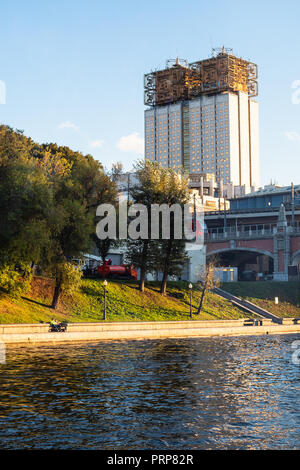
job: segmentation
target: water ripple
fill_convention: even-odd
[[[228,449],[295,449],[300,447],[299,367],[291,363],[291,344],[298,336],[267,336],[269,337],[208,338],[153,341],[107,342],[87,344],[30,346],[16,348],[8,347],[6,364],[0,366],[0,448],[13,449]]]

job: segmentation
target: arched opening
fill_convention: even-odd
[[[207,254],[207,259],[214,257],[218,266],[221,267],[237,267],[238,271],[238,281],[244,281],[267,280],[272,280],[274,269],[274,262],[273,255],[268,252],[262,252],[251,249],[227,249],[223,250],[220,250],[213,252]]]

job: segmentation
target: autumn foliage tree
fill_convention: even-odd
[[[215,271],[217,264],[217,259],[215,258],[210,258],[207,263],[200,277],[201,287],[201,295],[199,305],[197,311],[198,316],[201,312],[203,307],[205,297],[208,291],[212,290],[214,288],[219,286],[219,280],[215,275]]]

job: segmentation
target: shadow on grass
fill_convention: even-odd
[[[167,320],[172,320],[172,315],[179,316],[188,320],[189,319],[190,301],[189,291],[187,282],[168,282],[167,296],[163,296],[165,300],[175,301],[179,306],[178,310],[172,302],[170,305],[161,305],[155,304],[155,297],[157,300],[160,296],[159,289],[161,283],[158,281],[151,281],[146,283],[145,288],[145,292],[140,297],[142,305],[138,302],[130,298],[131,296],[124,298],[121,292],[115,293],[113,289],[110,293],[108,286],[107,307],[111,314],[118,315],[118,310],[123,314],[128,315],[132,318],[137,317],[137,319],[144,314],[156,317],[159,316],[161,321]],[[81,288],[82,292],[87,295],[98,299],[101,304],[103,301],[103,286],[101,280],[94,280],[92,285],[88,284],[83,284]],[[113,280],[109,280],[110,285],[114,284],[120,287],[125,287],[131,289],[136,293],[140,293],[137,281]],[[194,285],[192,303],[193,319],[202,319],[202,315],[195,314],[199,306],[200,298],[197,298],[202,290]],[[218,313],[209,312],[209,316],[218,319]],[[153,304],[149,302],[148,295],[155,294],[153,298]],[[168,318],[160,318],[164,316]]]
[[[187,306],[187,302],[182,302],[182,304],[186,304],[186,313],[182,310],[178,310],[170,308],[165,308],[161,306],[149,305],[142,305],[128,299],[129,298],[124,299],[117,297],[113,294],[108,293],[107,298],[107,309],[111,314],[118,315],[118,313],[128,315],[132,318],[136,317],[138,321],[146,312],[146,316],[163,317],[168,317],[166,318],[160,318],[160,321],[171,320],[174,314],[188,318],[189,312],[189,303]],[[92,286],[83,286],[82,291],[87,295],[98,299],[101,304],[103,301],[103,296],[101,291],[95,291]],[[133,286],[129,286],[133,289],[137,290],[137,288]],[[152,321],[156,320],[154,318]]]
[[[29,301],[27,302],[33,303],[40,306],[45,307],[49,309],[53,308],[50,306],[52,305],[42,303],[42,302],[37,301],[23,296],[21,298],[24,300]]]

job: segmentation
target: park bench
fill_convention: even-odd
[[[49,326],[49,331],[52,332],[65,332],[67,330],[67,326],[68,326],[66,322],[63,322],[59,323],[50,323]]]

